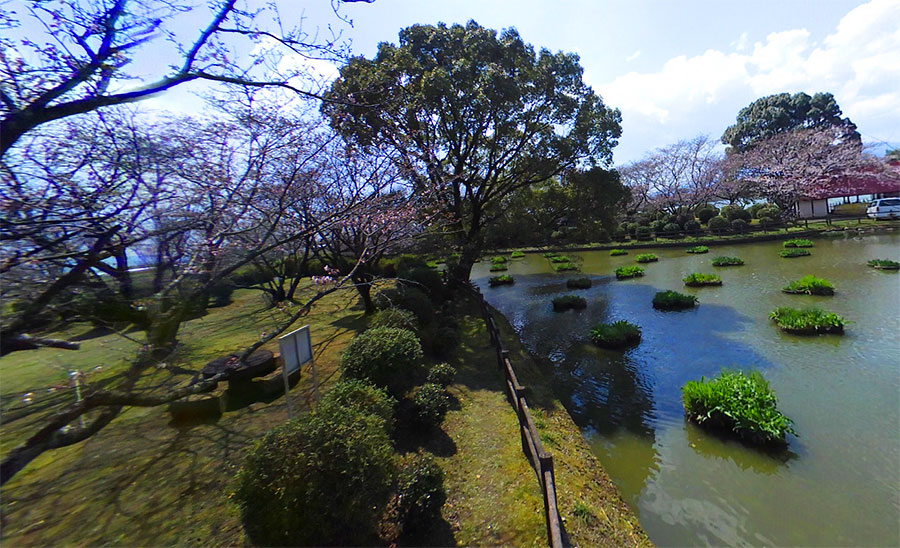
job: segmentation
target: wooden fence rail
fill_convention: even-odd
[[[484,297],[475,285],[466,284],[479,301],[483,319],[486,325],[491,344],[496,348],[497,363],[505,378],[506,394],[508,400],[517,414],[521,438],[522,450],[535,472],[542,491],[548,541],[551,548],[563,548],[563,541],[561,519],[558,511],[553,459],[552,455],[544,449],[530,413],[525,396],[525,388],[520,385],[509,357],[509,352],[503,348],[498,328]]]

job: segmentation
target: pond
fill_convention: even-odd
[[[780,259],[781,242],[712,246],[707,254],[692,255],[679,248],[632,251],[627,256],[609,257],[607,251],[567,253],[579,261],[581,273],[553,273],[548,261],[537,253],[510,262],[509,271],[516,285],[488,288],[489,262],[476,264],[472,276],[490,303],[507,317],[531,353],[545,360],[559,396],[655,544],[662,546],[810,546],[900,546],[900,274],[867,268],[866,261],[873,258],[900,259],[900,234],[860,236],[848,235],[816,240],[810,257]],[[786,452],[764,452],[707,433],[684,420],[679,390],[686,381],[716,375],[722,368],[760,369],[778,396],[780,410],[793,420],[799,436],[790,436]],[[780,332],[767,317],[777,307],[814,305],[841,314],[848,322],[844,336],[801,337]],[[625,353],[599,349],[586,340],[592,325],[624,318],[643,327],[643,341]],[[836,286],[836,295],[828,297],[783,294],[782,286],[809,273],[828,279]],[[699,297],[698,308],[677,312],[656,311],[650,306],[654,293],[668,288]],[[660,262],[645,264],[645,277],[619,281],[611,274],[617,266],[633,265],[636,253],[656,252]],[[550,302],[553,296],[574,293],[587,298],[585,309],[555,313]],[[680,280],[691,272],[719,273],[723,286],[686,288]],[[711,259],[720,255],[741,257],[746,266],[712,268]],[[567,278],[589,276],[594,286],[587,290],[566,290]]]

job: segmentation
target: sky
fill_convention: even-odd
[[[670,0],[376,0],[371,3],[341,4],[340,13],[352,21],[352,27],[336,18],[329,0],[278,0],[284,25],[289,26],[302,21],[305,30],[327,34],[329,27],[340,31],[356,55],[373,57],[380,42],[397,42],[399,30],[413,24],[464,23],[471,19],[486,27],[501,29],[515,26],[524,40],[537,48],[578,53],[586,82],[598,92],[608,106],[621,109],[623,134],[614,152],[615,165],[630,163],[663,146],[705,134],[718,139],[743,107],[760,97],[780,92],[832,92],[845,115],[856,123],[864,141],[881,154],[887,148],[900,147],[900,0],[849,1],[845,0],[689,0],[678,2]],[[180,86],[141,103],[145,109],[195,113],[203,106],[188,86]],[[164,54],[147,49],[133,67],[158,75]],[[185,35],[194,35],[204,19],[190,20],[190,14],[180,20]],[[314,68],[326,76],[336,75],[336,67],[319,60]]]

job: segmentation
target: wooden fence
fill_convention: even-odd
[[[478,300],[491,342],[495,348],[498,366],[503,373],[505,380],[506,395],[517,414],[521,437],[522,449],[536,473],[543,497],[548,543],[553,548],[563,548],[562,524],[557,505],[557,499],[553,460],[551,454],[544,449],[530,413],[524,393],[526,389],[520,385],[508,356],[509,352],[503,348],[499,331],[489,307],[479,289],[475,286],[467,284]]]

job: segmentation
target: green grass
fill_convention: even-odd
[[[654,254],[650,253],[643,253],[645,254],[640,254],[635,257],[635,261],[639,263],[646,263],[658,261],[658,256]]]
[[[593,327],[589,334],[590,338],[593,343],[604,348],[619,349],[640,343],[641,337],[641,328],[624,320],[620,320],[612,323],[599,324]]]
[[[555,255],[551,257],[550,258],[550,262],[553,263],[571,263],[572,259],[567,256],[563,255]]]
[[[777,401],[775,395],[762,375],[757,370],[749,373],[723,371],[719,376],[708,380],[702,377],[699,381],[689,381],[682,387],[682,398],[687,418],[706,428],[731,432],[752,444],[785,444],[787,433],[795,433],[792,427],[792,421],[777,410]]]
[[[513,251],[511,254],[511,258],[523,258],[525,257],[525,253],[521,251]]]
[[[553,311],[563,311],[571,309],[582,309],[586,308],[587,304],[586,300],[580,296],[572,295],[564,295],[552,299]]]
[[[827,296],[834,295],[834,286],[828,280],[810,275],[807,275],[797,280],[792,281],[782,290],[787,293],[797,294],[820,295]]]
[[[783,247],[788,248],[804,248],[813,247],[814,243],[810,240],[806,239],[792,239],[783,242]]]
[[[799,309],[788,307],[780,307],[770,313],[770,317],[780,329],[789,333],[801,335],[836,334],[842,334],[844,330],[844,319],[839,315],[816,308]]]
[[[900,270],[900,262],[895,261],[886,259],[874,259],[867,262],[868,266],[878,269],[889,270]]]
[[[578,266],[573,263],[569,262],[562,263],[554,263],[552,266],[555,272],[578,271]]]
[[[623,266],[615,269],[615,275],[617,279],[625,279],[637,277],[640,277],[644,275],[644,269],[639,266]]]
[[[592,287],[592,279],[584,277],[586,278],[572,278],[567,280],[566,284],[567,288],[572,289],[588,289]]]
[[[542,254],[542,256],[549,259],[550,258],[555,257],[559,254],[556,252],[546,252]]]
[[[682,294],[671,290],[667,290],[656,293],[652,302],[654,308],[664,310],[677,310],[681,309],[692,308],[696,306],[698,302],[697,296]]]
[[[514,278],[509,275],[500,275],[500,276],[489,277],[489,286],[494,287],[502,285],[511,285],[515,283]]]
[[[688,253],[695,254],[700,254],[707,253],[710,249],[706,246],[701,245],[699,246],[694,246],[686,249],[687,254]]]
[[[805,249],[784,249],[779,252],[779,255],[783,258],[793,258],[812,255],[809,251]]]
[[[734,257],[720,256],[722,257],[717,257],[712,260],[712,266],[737,266],[744,265],[744,261],[740,258]]]
[[[613,249],[609,251],[609,256],[619,256],[628,255],[627,251],[623,249]]]
[[[503,272],[508,270],[508,267],[506,265],[498,263],[492,263],[492,265],[489,270],[491,272]]]
[[[495,256],[491,258],[492,265],[493,264],[504,264],[508,262],[508,259],[504,256]]]
[[[713,285],[722,285],[722,280],[718,275],[712,274],[692,273],[682,280],[686,286],[695,287]]]

